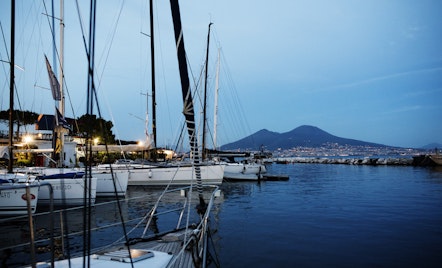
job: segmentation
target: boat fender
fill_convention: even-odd
[[[153,171],[149,170],[148,175],[149,178],[152,178],[152,172]]]

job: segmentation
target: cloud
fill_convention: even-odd
[[[387,111],[384,113],[382,114],[390,114],[403,113],[407,112],[414,111],[422,109],[422,106],[418,105],[416,105],[412,106],[398,107],[398,108],[393,110]]]
[[[403,95],[408,98],[413,98],[425,95],[434,95],[434,94],[442,92],[442,88],[440,87],[436,88],[427,90],[421,90],[412,92],[408,92],[407,94]]]
[[[435,67],[437,68],[432,68],[415,70],[404,72],[400,72],[371,78],[354,82],[350,83],[336,85],[315,90],[313,91],[325,91],[341,89],[347,89],[363,85],[370,84],[375,82],[382,81],[395,78],[411,75],[428,73],[433,72],[441,71],[442,67]]]

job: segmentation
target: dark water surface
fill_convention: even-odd
[[[442,267],[442,172],[424,168],[400,167],[336,165],[310,164],[272,165],[268,171],[275,173],[285,173],[290,175],[289,182],[237,183],[224,184],[225,199],[219,217],[220,254],[223,266],[228,267],[384,267]]]
[[[442,170],[411,167],[336,165],[318,164],[296,164],[280,165],[274,164],[268,167],[269,173],[290,175],[289,181],[246,182],[224,182],[221,187],[223,195],[215,206],[212,230],[216,230],[214,239],[221,267],[442,267]],[[124,217],[140,218],[155,201],[150,195],[153,190],[142,187],[129,187],[127,198],[139,196],[139,198],[122,203]],[[11,225],[2,224],[0,235],[0,245],[4,248],[7,244],[25,238],[28,234],[24,222],[16,222]],[[93,227],[105,226],[120,219],[114,203],[106,207],[96,206],[93,217]],[[121,235],[118,226],[109,229],[103,229],[94,235],[94,246],[106,245]],[[28,253],[14,250],[2,254],[3,261],[10,267],[20,266],[21,262],[29,258]],[[81,213],[69,215],[71,231],[76,228],[81,229],[82,222]],[[48,231],[44,227],[47,218],[36,218],[37,236]],[[82,240],[75,238],[70,240],[71,248],[79,250]],[[48,257],[39,252],[39,258]],[[128,223],[128,228],[136,224]],[[159,222],[159,226],[167,223]]]

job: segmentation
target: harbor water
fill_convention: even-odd
[[[408,166],[373,166],[317,164],[273,164],[267,167],[268,173],[289,175],[289,181],[234,182],[225,182],[221,185],[222,195],[216,202],[212,217],[213,244],[221,267],[439,267],[442,263],[442,170]],[[140,187],[129,187],[127,197],[133,199],[122,202],[123,217],[141,218],[154,201],[152,196],[156,190]],[[18,225],[16,220],[13,225],[2,224],[0,243],[3,249],[7,243],[18,243],[28,235],[23,222]],[[114,203],[94,209],[92,228],[96,228],[118,221],[120,216]],[[27,257],[28,251],[14,250],[1,252],[3,267],[19,267]],[[93,246],[104,246],[119,236],[116,226],[93,233]],[[81,215],[69,216],[71,230],[82,224]],[[70,246],[74,251],[80,249],[82,239],[70,239]],[[43,226],[49,218],[36,218],[36,225]],[[41,251],[37,258],[47,258],[47,252]],[[37,228],[37,236],[45,230]],[[166,223],[158,222],[159,228]],[[97,200],[102,203],[107,200]]]
[[[225,184],[225,200],[219,217],[220,255],[224,267],[439,267],[442,263],[442,170],[410,167],[338,165],[320,164],[300,164],[274,165],[267,170],[274,173],[290,174],[290,180],[285,182],[241,183]]]

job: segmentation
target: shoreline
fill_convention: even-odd
[[[418,156],[398,157],[332,157],[284,157],[274,158],[274,163],[279,164],[293,164],[297,163],[306,164],[335,164],[358,165],[364,165],[383,166],[387,165],[392,166],[437,166],[429,157],[428,155],[416,155]]]

